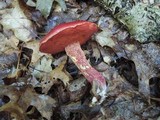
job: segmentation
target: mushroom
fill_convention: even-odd
[[[100,73],[91,66],[87,60],[84,53],[81,48],[80,45],[85,43],[86,41],[90,39],[90,38],[94,33],[98,31],[98,26],[94,23],[86,21],[78,20],[80,21],[75,21],[61,24],[53,28],[40,42],[40,51],[45,53],[54,54],[61,52],[65,50],[66,53],[72,60],[79,69],[86,79],[92,84],[93,92],[96,96],[101,96],[101,98],[105,98],[105,96],[107,89],[107,85],[106,80],[102,75],[101,73]]]

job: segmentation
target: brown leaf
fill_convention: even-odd
[[[13,30],[14,33],[17,38],[23,41],[28,41],[32,39],[33,38],[32,34],[36,34],[33,29],[31,21],[28,19],[27,18],[21,9],[19,5],[18,0],[14,0],[11,5],[10,9],[8,9],[0,10],[1,18],[0,23],[3,25],[4,29],[9,29]]]
[[[158,76],[157,72],[158,74],[158,68],[160,68],[160,61],[159,63],[160,57],[159,55],[160,51],[160,47],[157,45],[153,43],[148,43],[150,44],[145,44],[141,46],[142,48],[143,49],[138,49],[133,52],[132,53],[131,59],[134,61],[136,68],[139,80],[139,91],[143,93],[146,97],[147,96],[150,94],[149,85],[149,79],[154,78],[152,77],[156,77]]]
[[[51,55],[43,53],[42,54],[39,50],[39,41],[33,40],[32,41],[26,42],[24,46],[25,47],[26,47],[33,50],[33,52],[31,60],[31,64],[35,64],[41,57],[45,55],[46,56],[51,57]]]
[[[33,88],[32,87],[28,87],[24,90],[26,91],[22,94],[20,100],[19,98],[19,102],[18,102],[22,109],[23,108],[24,110],[28,110],[26,109],[31,105],[36,107],[37,109],[41,114],[41,115],[49,120],[50,120],[52,115],[52,111],[53,107],[56,107],[56,101],[52,98],[46,95],[41,95],[37,94]]]
[[[18,52],[18,47],[17,46],[19,42],[19,41],[16,37],[12,36],[9,38],[5,37],[1,32],[0,35],[0,53],[4,53],[9,54],[14,52]]]
[[[66,61],[63,61],[61,64],[50,73],[51,78],[55,79],[59,79],[62,80],[62,81],[64,84],[65,85],[69,84],[69,81],[72,79],[68,72],[64,69],[64,64],[65,66]]]
[[[18,104],[14,102],[10,102],[6,104],[1,107],[0,106],[0,111],[6,111],[10,113],[12,118],[12,119],[21,120],[25,120],[25,111],[22,110],[24,109],[20,108],[22,107],[18,105]]]
[[[47,94],[50,89],[52,86],[53,85],[57,82],[57,80],[50,77],[50,75],[46,74],[45,73],[42,79],[40,84],[41,84],[42,89],[42,93],[43,93]]]
[[[52,70],[51,64],[52,62],[52,58],[49,56],[43,56],[34,64],[33,68],[34,66],[34,70],[32,71],[31,69],[32,73],[32,76],[33,74],[36,78],[43,79],[43,77],[47,74],[49,74]]]
[[[15,87],[11,86],[0,85],[0,95],[1,97],[5,95],[6,96],[8,96],[11,102],[17,102],[21,94],[20,91],[18,91]]]

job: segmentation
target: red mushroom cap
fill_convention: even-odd
[[[98,31],[98,26],[94,23],[86,21],[84,21],[80,20],[82,21],[77,21],[65,23],[59,25],[53,28],[40,42],[40,51],[46,53],[55,54],[59,52],[64,51],[65,47],[75,42],[80,42],[78,43],[83,44],[88,40],[89,40],[92,35],[96,32]]]

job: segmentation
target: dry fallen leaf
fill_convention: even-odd
[[[56,0],[54,1],[58,2],[59,5],[64,12],[67,8],[65,2],[65,0]]]
[[[29,0],[25,3],[30,6],[35,7],[36,5],[35,1],[31,0]]]
[[[110,31],[106,29],[96,35],[96,41],[102,46],[107,46],[111,47],[111,48],[115,46],[115,43],[112,38],[113,33],[110,32]]]
[[[51,78],[56,79],[56,80],[59,79],[63,82],[65,86],[68,84],[70,83],[68,82],[72,79],[68,72],[64,69],[64,66],[66,62],[67,61],[63,61],[61,64],[50,73]]]
[[[7,1],[0,1],[0,9],[3,9],[8,6],[8,5]],[[9,1],[8,0],[8,2],[9,2]]]
[[[142,48],[143,49],[138,49],[133,52],[131,56],[131,60],[133,60],[135,64],[137,73],[138,74],[139,82],[139,91],[145,95],[145,96],[149,96],[150,92],[149,85],[149,79],[154,78],[152,77],[156,77],[160,76],[158,74],[158,70],[160,67],[160,57],[159,55],[160,51],[160,47],[157,45],[153,43],[148,43],[150,44],[145,44],[141,46]]]
[[[32,24],[30,20],[28,19],[27,18],[23,12],[23,11],[20,7],[18,1],[19,0],[13,0],[12,5],[11,3],[11,8],[7,9],[1,10],[0,11],[1,18],[0,23],[3,25],[4,29],[9,29],[13,30],[14,33],[17,38],[21,40],[26,42],[27,41],[31,40],[33,36],[36,36],[36,34],[33,29],[32,26]]]
[[[90,60],[90,61],[92,65],[96,65],[100,62],[101,54],[99,48],[98,50],[98,46],[97,43],[93,42],[91,43],[92,53]]]
[[[48,73],[48,74],[52,71],[51,62],[52,64],[52,59],[51,58],[47,56],[43,56],[43,57],[40,58],[42,59],[38,59],[40,60],[36,62],[34,68],[33,73],[32,71],[32,75],[36,77],[37,78],[43,79],[41,78],[45,77],[43,76]]]
[[[57,59],[53,62],[53,65],[57,67],[59,65],[64,61],[67,61],[67,55],[65,55]]]
[[[31,105],[36,107],[39,112],[40,112],[42,116],[46,118],[48,120],[50,120],[52,115],[52,111],[53,107],[56,107],[56,101],[52,98],[46,95],[37,94],[33,88],[31,87],[27,87],[25,91],[21,96],[21,97],[18,102],[24,110],[28,110],[26,109]]]
[[[4,95],[9,97],[11,103],[12,102],[17,102],[19,98],[20,94],[20,93],[16,88],[12,86],[0,85],[0,92],[1,90],[0,95],[1,97],[4,96]]]
[[[18,57],[16,53],[11,53],[13,54],[0,54],[0,78],[3,78],[9,76],[13,73],[15,72],[15,68],[18,61]]]
[[[8,116],[11,115],[12,119],[23,120],[41,120],[62,119],[81,120],[85,119],[96,120],[101,120],[112,119],[110,120],[129,119],[137,120],[144,119],[157,119],[160,114],[159,97],[152,98],[156,96],[152,96],[150,105],[145,96],[138,91],[138,88],[129,83],[128,79],[132,80],[136,76],[131,73],[138,72],[138,76],[141,80],[139,86],[141,92],[146,92],[146,87],[148,93],[152,91],[151,86],[159,96],[160,93],[159,86],[154,84],[159,84],[159,77],[160,59],[159,54],[160,52],[159,43],[146,43],[142,45],[129,39],[130,37],[127,31],[122,24],[120,24],[107,12],[92,1],[99,1],[97,0],[18,0],[0,0],[0,54],[2,53],[11,55],[15,52],[18,56],[18,64],[13,62],[16,59],[4,59],[2,55],[0,58],[0,77],[2,77],[4,72],[6,77],[0,79],[0,119],[6,119],[1,117],[4,112],[7,111]],[[96,40],[93,39],[83,46],[87,58],[91,63],[94,68],[101,72],[106,79],[109,86],[108,88],[107,97],[102,104],[94,104],[99,97],[95,98],[91,92],[91,87],[84,77],[81,78],[78,69],[68,58],[64,52],[56,55],[50,55],[39,52],[39,41],[32,38],[35,36],[39,39],[47,32],[58,24],[76,20],[84,20],[96,23],[100,29],[95,36]],[[128,61],[134,61],[137,72],[132,70],[134,64],[128,64]],[[34,22],[34,27],[38,35],[33,31],[32,24]],[[158,82],[150,83],[150,77],[154,82],[155,78]],[[126,60],[118,61],[123,56]],[[115,14],[121,10],[116,8]],[[39,1],[41,2],[41,6],[37,7]],[[6,68],[2,71],[1,67]],[[43,4],[49,2],[52,4]],[[98,42],[101,46],[97,46]],[[8,76],[8,69],[10,74]],[[67,6],[66,10],[65,2]],[[43,18],[45,15],[45,21]],[[93,41],[96,44],[92,44]],[[73,81],[70,75],[72,75]]]
[[[24,45],[24,47],[26,47],[33,50],[33,52],[31,60],[31,64],[35,64],[41,57],[45,55],[45,56],[50,57],[51,57],[51,55],[43,53],[42,54],[39,50],[39,41],[33,40],[32,41],[26,42]]]
[[[10,102],[6,104],[1,107],[0,106],[0,111],[5,111],[9,112],[12,118],[13,119],[20,120],[24,120],[25,118],[25,110],[24,112],[22,108],[21,107],[21,106],[14,102]]]
[[[5,37],[1,32],[0,35],[0,53],[7,53],[7,54],[15,52],[18,53],[19,52],[18,49],[17,44],[18,46],[19,40],[18,39],[13,36],[12,36],[9,38]]]
[[[69,93],[70,99],[70,101],[77,101],[83,99],[81,98],[85,96],[85,95],[89,93],[88,88],[87,80],[83,77],[81,77],[75,80],[71,81],[68,87],[69,91],[70,95]]]
[[[0,111],[6,111],[10,112],[11,116],[16,119],[24,119],[24,114],[25,114],[23,110],[21,108],[17,103],[18,100],[20,96],[20,91],[19,91],[15,88],[12,86],[7,86],[1,85],[0,88],[1,93],[0,94],[1,98],[2,96],[6,96],[9,97],[10,101],[2,106],[0,107]]]
[[[6,111],[10,112],[12,116],[16,118],[16,120],[25,120],[26,116],[27,118],[26,113],[25,113],[29,106],[33,106],[37,108],[37,109],[41,114],[44,117],[48,120],[50,120],[52,115],[52,109],[57,106],[57,105],[56,101],[52,98],[46,95],[37,94],[34,89],[34,88],[30,86],[26,86],[21,89],[16,88],[13,86],[0,86],[2,92],[1,92],[0,96],[5,96],[9,97],[10,101],[2,106],[0,107],[0,111]]]
[[[43,16],[46,18],[48,17],[51,11],[52,5],[54,0],[37,0],[36,5],[36,9],[40,10]]]
[[[41,80],[40,84],[42,88],[42,93],[43,93],[47,94],[50,89],[52,86],[53,85],[58,81],[56,79],[52,79],[49,74],[45,74]]]

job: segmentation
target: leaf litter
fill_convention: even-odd
[[[40,120],[45,119],[49,120],[60,119],[71,119],[112,120],[127,119],[136,120],[147,119],[151,120],[160,119],[160,76],[159,72],[160,68],[160,45],[157,37],[157,33],[153,36],[146,32],[144,36],[139,36],[130,26],[131,23],[123,21],[130,18],[119,16],[114,16],[116,12],[116,6],[109,6],[102,8],[99,6],[108,5],[108,1],[96,3],[91,0],[90,1],[70,0],[65,0],[57,1],[49,0],[47,1],[53,4],[46,4],[48,8],[44,7],[42,3],[45,1],[36,1],[28,0],[23,6],[19,0],[15,0],[11,1],[2,1],[0,10],[1,18],[0,23],[2,27],[0,35],[0,84],[0,118],[13,118],[19,120],[37,119]],[[94,101],[94,96],[92,92],[92,87],[86,80],[64,52],[54,55],[44,54],[39,51],[39,40],[53,27],[61,23],[67,22],[80,19],[97,23],[101,30],[93,36],[91,40],[84,45],[82,47],[88,60],[94,68],[101,72],[109,84],[107,95],[104,101],[100,104]],[[156,42],[149,42],[142,45],[141,41],[146,41],[147,36],[152,36],[148,41],[153,41],[154,38],[157,38]],[[139,22],[135,28],[141,31],[144,26],[141,27]],[[136,18],[136,23],[139,18],[135,17],[133,8],[130,15]],[[151,12],[152,6],[147,5],[149,12]],[[156,10],[158,10],[156,4],[159,4],[155,2]],[[39,12],[35,12],[38,8]],[[28,10],[32,14],[30,16]]]

